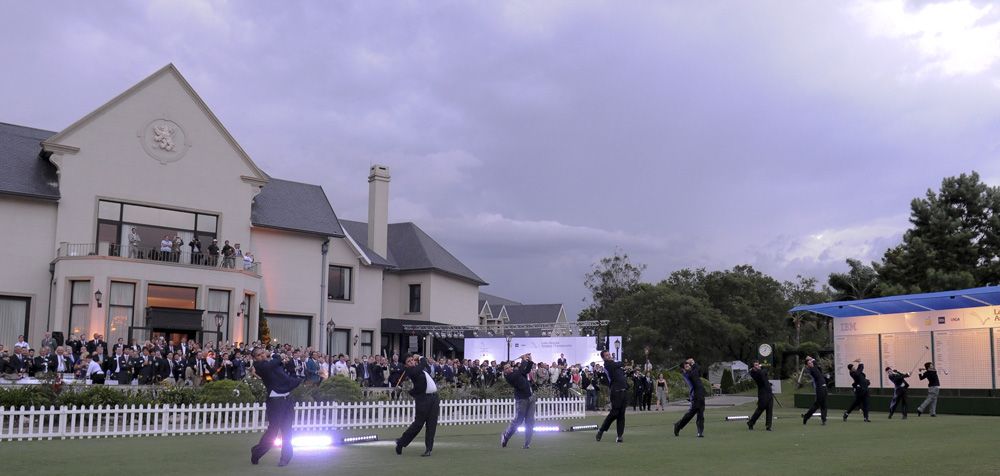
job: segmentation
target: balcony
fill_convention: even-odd
[[[233,272],[241,272],[260,276],[261,263],[254,261],[250,262],[244,261],[242,256],[225,257],[221,256],[212,256],[207,253],[173,252],[161,252],[158,248],[134,247],[112,243],[84,244],[61,243],[57,253],[57,258],[74,258],[98,256],[121,260],[141,262],[152,262],[178,266],[212,269]]]

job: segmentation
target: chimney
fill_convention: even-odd
[[[387,257],[388,196],[390,177],[389,167],[375,164],[371,168],[368,180],[369,184],[369,202],[367,246],[382,257]]]

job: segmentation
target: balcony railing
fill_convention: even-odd
[[[178,264],[193,267],[213,268],[223,270],[244,271],[259,275],[261,263],[254,261],[250,262],[244,261],[243,256],[234,256],[228,257],[211,255],[205,252],[201,253],[162,251],[156,248],[105,243],[93,244],[94,243],[81,244],[61,243],[58,252],[59,258],[70,257],[103,256],[120,258],[129,260]]]

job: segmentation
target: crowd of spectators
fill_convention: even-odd
[[[133,226],[128,235],[127,250],[120,254],[131,258],[144,259],[218,267],[235,269],[241,267],[246,270],[252,269],[255,259],[251,252],[243,250],[240,243],[230,244],[229,240],[225,240],[220,248],[218,239],[213,238],[208,245],[204,246],[199,237],[195,235],[187,244],[189,252],[184,252],[185,240],[178,235],[165,234],[158,245],[152,246],[145,242]]]
[[[121,384],[171,384],[197,387],[214,380],[241,380],[253,374],[252,353],[255,348],[267,348],[282,364],[289,375],[302,379],[308,385],[316,385],[333,376],[340,375],[355,381],[364,388],[392,388],[402,385],[404,363],[399,356],[365,355],[353,358],[345,354],[326,355],[311,348],[299,348],[289,345],[266,345],[258,341],[250,344],[221,342],[202,346],[195,341],[169,342],[161,338],[139,344],[134,340],[126,344],[122,338],[109,345],[99,333],[89,340],[73,335],[61,347],[46,333],[37,352],[20,337],[10,352],[0,344],[0,371],[10,380],[42,374],[74,375],[75,379],[100,384],[112,381]],[[534,389],[549,388],[559,397],[570,397],[571,393],[585,395],[587,410],[598,410],[598,394],[606,389],[607,375],[603,366],[597,362],[569,364],[561,354],[555,362],[540,362],[528,377]],[[502,371],[505,361],[439,358],[430,361],[431,375],[439,385],[461,388],[466,386],[489,387],[504,381]],[[663,377],[654,380],[649,363],[639,368],[630,362],[627,369],[633,382],[631,400],[635,409],[650,409],[654,389],[661,409],[665,399],[659,390],[667,390]]]

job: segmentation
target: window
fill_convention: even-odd
[[[216,323],[215,318],[217,314],[223,314],[225,317],[221,330],[222,334],[218,336],[215,340],[224,341],[229,326],[230,292],[227,290],[220,290],[210,289],[208,293],[203,329],[216,329]]]
[[[79,334],[82,329],[88,329],[88,317],[91,295],[91,285],[90,281],[71,281],[71,302],[68,328],[70,334]]]
[[[272,341],[281,344],[289,343],[294,347],[300,347],[304,348],[311,345],[312,317],[302,316],[271,314],[265,315],[267,321]]]
[[[111,255],[127,256],[131,258],[155,258],[159,250],[161,240],[166,236],[174,237],[178,236],[188,244],[197,236],[205,248],[217,237],[217,216],[176,210],[100,200],[98,206],[98,243],[109,243],[109,251]],[[135,228],[134,242],[130,242],[129,236]],[[192,258],[185,258],[186,262],[190,262]],[[183,253],[188,248],[181,248]]]
[[[124,338],[127,344],[128,336],[128,328],[134,324],[134,309],[135,287],[135,283],[113,282],[112,281],[109,294],[109,319],[107,337],[107,342],[112,343],[116,343],[118,338]]]
[[[243,313],[243,322],[244,328],[243,343],[250,343],[250,316],[254,310],[251,306],[252,306],[252,295],[244,295],[244,301],[246,312]]]
[[[409,306],[408,308],[410,313],[419,313],[421,309],[421,284],[409,284]]]
[[[331,349],[329,353],[334,356],[341,354],[350,355],[349,341],[350,335],[350,329],[335,329],[331,341]]]
[[[22,297],[4,296],[0,296],[0,343],[12,344],[16,342],[19,335],[27,336],[29,317],[28,313],[30,305],[30,298]]]
[[[155,307],[181,309],[197,309],[196,305],[197,301],[197,288],[193,288],[150,284],[147,290],[147,307]]]
[[[332,265],[329,267],[328,282],[328,299],[332,300],[351,301],[351,280],[352,268],[340,266]]]
[[[361,333],[361,347],[360,349],[361,355],[367,355],[371,356],[373,353],[373,349],[374,331],[364,331],[364,329]]]

